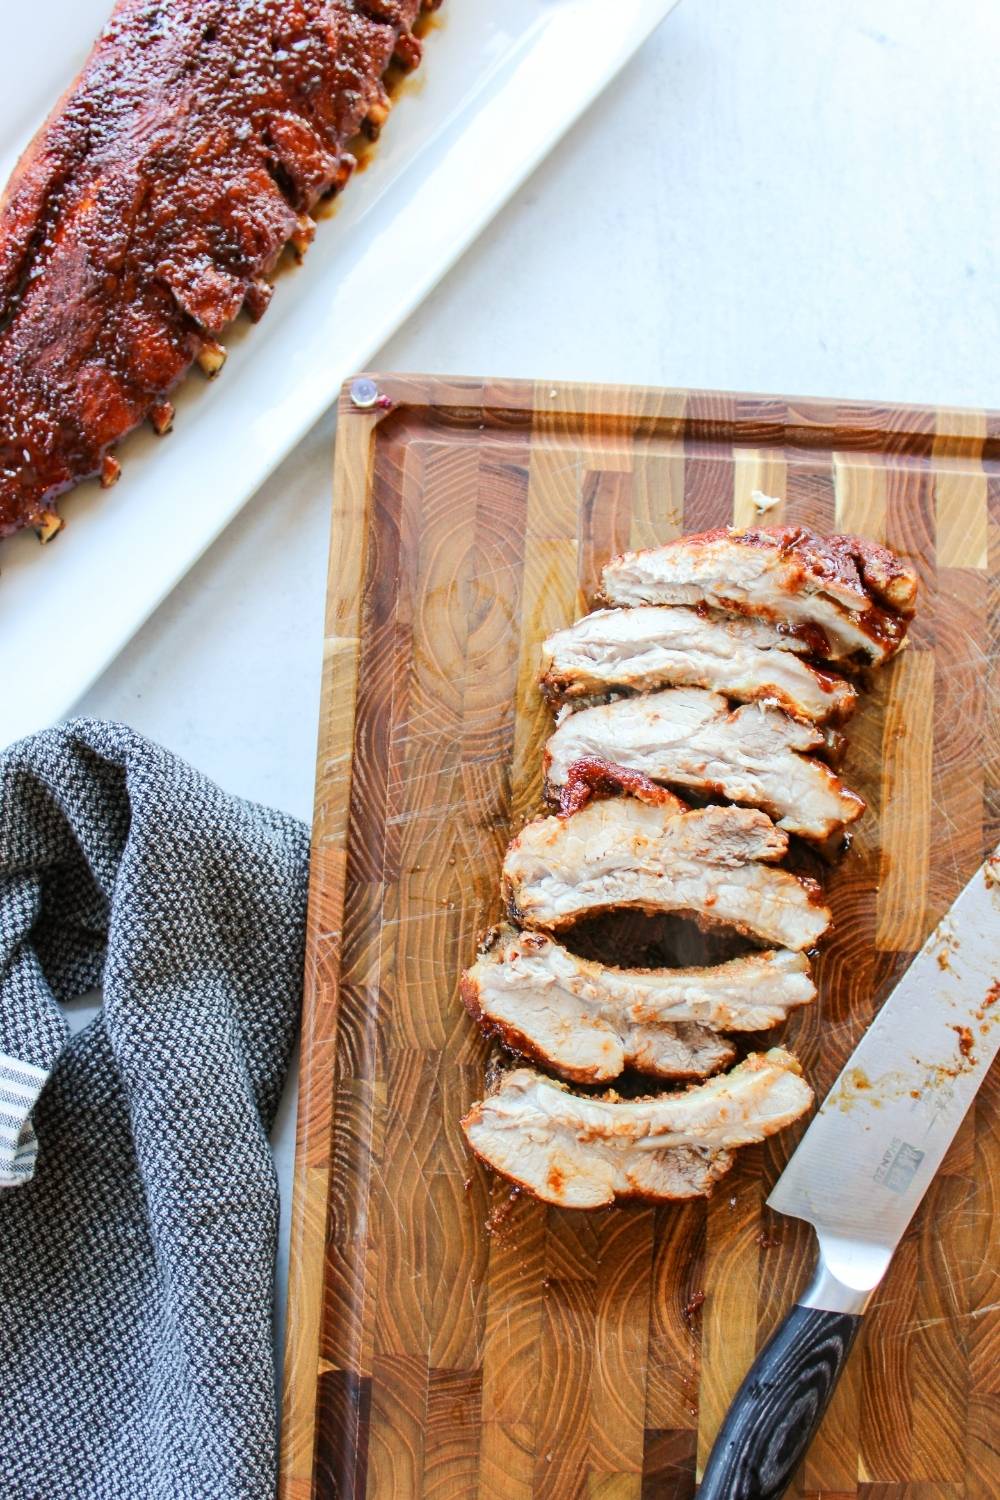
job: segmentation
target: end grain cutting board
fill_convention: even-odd
[[[499,909],[498,868],[511,829],[536,808],[549,716],[535,688],[540,639],[584,611],[606,556],[726,522],[754,521],[753,489],[784,498],[765,520],[860,532],[896,547],[918,566],[923,590],[909,650],[878,676],[851,728],[846,778],[870,803],[848,856],[828,875],[836,926],[818,965],[821,1002],[794,1015],[784,1033],[821,1096],[908,960],[1000,834],[997,698],[988,689],[1000,635],[1000,416],[708,393],[394,377],[379,379],[386,406],[362,413],[345,394],[340,415],[319,755],[282,1456],[284,1500],[529,1500],[688,1500],[726,1405],[755,1351],[808,1274],[812,1231],[762,1207],[798,1132],[745,1151],[709,1202],[581,1215],[520,1198],[469,1159],[457,1120],[481,1090],[485,1046],[459,1004],[457,975]],[[1000,1081],[994,1074],[961,1132],[899,1252],[793,1494],[813,1500],[992,1500],[999,1492],[1000,1316]]]

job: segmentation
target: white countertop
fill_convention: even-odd
[[[991,0],[684,0],[637,59],[375,362],[376,368],[704,387],[940,404],[1000,405],[1000,193],[1000,100],[994,71],[1000,51],[1000,8]],[[184,756],[227,788],[309,818],[311,811],[334,422],[329,416],[319,424],[80,704],[80,712],[124,720]],[[274,1140],[284,1201],[279,1300],[283,1302],[295,1102],[289,1089]]]

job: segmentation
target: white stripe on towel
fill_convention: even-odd
[[[37,1155],[37,1139],[29,1115],[49,1075],[46,1070],[28,1062],[0,1053],[0,1188],[18,1186],[30,1180],[33,1174]]]

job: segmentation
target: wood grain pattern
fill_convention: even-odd
[[[1000,416],[741,395],[388,376],[378,380],[390,407],[361,413],[344,397],[339,424],[315,821],[302,1084],[293,1216],[281,1479],[283,1500],[690,1500],[729,1395],[809,1274],[812,1231],[765,1209],[766,1192],[796,1143],[794,1130],[743,1153],[711,1202],[579,1216],[518,1197],[467,1156],[457,1119],[481,1089],[485,1047],[461,1009],[456,980],[480,929],[499,915],[498,870],[509,833],[538,805],[541,747],[551,724],[535,688],[539,641],[585,608],[607,552],[734,520],[752,521],[754,488],[783,498],[764,520],[858,529],[898,547],[919,567],[923,596],[909,651],[876,678],[852,727],[846,775],[870,803],[847,857],[825,873],[836,925],[817,966],[821,1002],[792,1015],[783,1034],[822,1093],[935,920],[1000,835],[1000,651]],[[990,1079],[895,1259],[818,1436],[789,1493],[801,1500],[985,1500],[998,1492],[1000,1364],[1000,1080]]]

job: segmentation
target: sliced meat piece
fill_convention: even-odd
[[[835,662],[860,655],[867,660],[881,663],[901,648],[915,604],[917,579],[914,571],[889,550],[861,537],[838,535],[825,538],[803,527],[720,529],[679,539],[658,548],[614,558],[603,570],[603,596],[615,605],[705,605],[732,613],[761,617],[798,634],[812,654]]]
[[[682,1092],[629,1101],[582,1097],[531,1069],[519,1068],[503,1074],[495,1091],[472,1107],[462,1123],[470,1148],[490,1166],[543,1201],[566,1207],[599,1208],[628,1197],[654,1201],[704,1196],[731,1165],[731,1149],[764,1139],[802,1116],[812,1105],[813,1094],[795,1058],[779,1048],[753,1055],[730,1072]]]
[[[581,958],[541,932],[522,931],[505,924],[486,935],[475,964],[462,975],[461,992],[471,1016],[515,1051],[534,1058],[574,1082],[599,1083],[615,1078],[629,1065],[663,1078],[705,1077],[732,1062],[735,1051],[715,1034],[722,1030],[755,1031],[778,1025],[792,1008],[811,1002],[816,994],[805,955],[784,950],[750,954],[713,967],[696,969],[624,969]]]
[[[595,611],[544,641],[542,691],[550,701],[559,702],[620,690],[640,691],[670,686],[698,686],[716,691],[739,701],[766,701],[780,706],[796,718],[817,723],[844,720],[854,709],[857,696],[853,687],[841,678],[814,668],[794,653],[802,645],[763,620],[715,618],[683,607],[641,606],[633,608]]]
[[[846,787],[827,764],[805,753],[824,745],[822,733],[764,704],[744,705],[734,711],[723,697],[701,689],[682,688],[634,697],[565,713],[545,749],[545,781],[556,791],[565,784],[572,763],[596,758],[642,772],[653,780],[763,808],[787,831],[820,842],[855,820],[864,811],[864,801]]]
[[[521,931],[504,922],[485,937],[476,963],[466,974],[472,982],[465,1001],[486,1019],[499,1019],[509,1004],[500,998],[502,990],[513,998],[525,990],[548,991],[562,1004],[564,995],[607,1017],[618,1028],[692,1022],[714,1031],[750,1032],[768,1029],[784,1021],[791,1010],[814,1001],[816,992],[805,953],[786,950],[755,951],[710,967],[625,969],[578,956],[541,931]]]
[[[640,1006],[637,997],[630,1007],[628,979],[616,984],[617,976],[629,974],[579,959],[547,937],[505,925],[491,933],[482,946],[476,963],[462,975],[461,994],[468,1010],[488,1034],[495,1035],[513,1050],[543,1063],[573,1082],[596,1084],[613,1080],[629,1065],[662,1078],[703,1078],[733,1062],[735,1049],[712,1030],[685,1017],[644,1020],[629,1013]],[[640,985],[644,976],[637,972],[632,978]]]
[[[735,807],[712,807],[690,811],[668,794],[666,802],[658,803],[627,796],[601,798],[571,814],[530,821],[509,846],[503,865],[504,891],[511,917],[529,927],[557,931],[586,915],[618,907],[692,914],[706,921],[727,923],[765,942],[799,951],[813,947],[831,922],[817,883],[771,867],[787,850],[787,836],[761,811]]]

